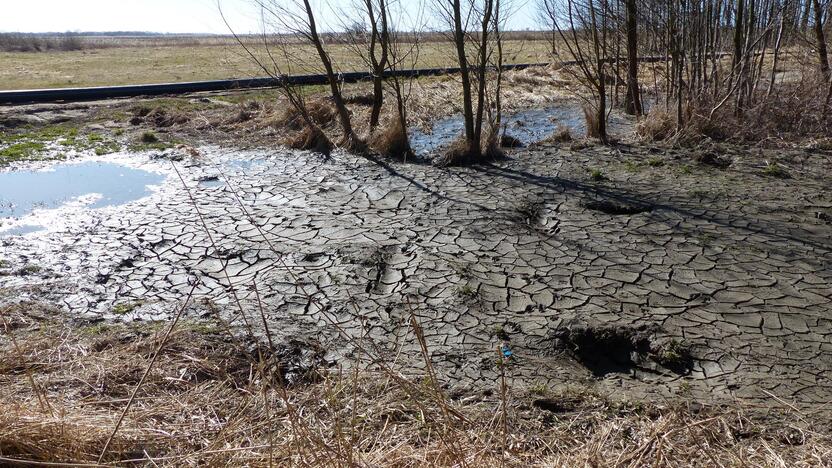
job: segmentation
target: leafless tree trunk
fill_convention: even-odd
[[[825,36],[824,29],[825,16],[824,11],[825,7],[820,0],[812,0],[814,15],[813,29],[815,37],[817,51],[821,74],[826,81],[832,78],[830,75],[830,69]]]
[[[641,115],[643,111],[641,100],[638,78],[638,39],[637,8],[637,0],[625,0],[626,16],[627,58],[628,62],[627,77],[627,93],[625,106],[625,110],[628,114],[635,115]]]
[[[371,62],[373,73],[373,100],[369,124],[372,132],[378,125],[381,111],[383,104],[383,84],[389,58],[390,38],[386,0],[378,0],[378,7],[374,5],[373,0],[364,0],[371,29],[369,52],[369,58]],[[380,46],[380,57],[376,56],[376,48]]]
[[[607,43],[610,13],[608,0],[540,0],[539,7],[542,17],[546,18],[546,23],[554,26],[561,40],[576,64],[573,76],[580,81],[591,95],[587,100],[585,112],[587,119],[587,135],[599,138],[604,143],[608,142],[607,127],[607,89],[605,65],[611,61]]]
[[[308,23],[308,38],[314,46],[324,68],[330,88],[332,97],[338,114],[341,127],[342,127],[343,137],[342,145],[352,150],[361,149],[363,143],[354,132],[349,111],[346,107],[340,88],[340,84],[334,71],[330,57],[324,48],[323,43],[317,30],[316,21],[314,13],[309,0],[302,0]]]
[[[265,51],[263,57],[259,54],[242,39],[231,27],[221,9],[219,10],[221,17],[236,41],[262,72],[282,84],[278,88],[303,121],[306,128],[306,138],[298,145],[298,149],[311,149],[327,154],[331,151],[331,143],[308,112],[303,92],[297,87],[291,84],[286,78],[291,72],[291,66],[287,66],[283,63],[291,63],[289,51],[290,45],[280,39],[276,41],[268,35],[264,24],[261,36],[261,45]],[[257,3],[261,8],[261,13],[265,16],[268,11],[265,5]]]
[[[442,160],[440,164],[451,164],[474,163],[493,156],[491,152],[483,150],[485,112],[488,95],[488,82],[487,77],[489,60],[493,51],[490,36],[494,27],[493,18],[496,4],[502,0],[470,0],[463,6],[462,0],[438,0],[439,14],[450,25],[450,36],[460,70],[463,103],[464,137],[462,148],[456,147],[451,149]],[[468,29],[468,24],[477,24],[474,35]],[[497,32],[497,43],[501,41]],[[470,58],[473,57],[473,68]]]

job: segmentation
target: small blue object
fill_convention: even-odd
[[[508,359],[512,357],[513,353],[507,344],[503,344],[501,348],[502,353],[504,357],[504,358]]]

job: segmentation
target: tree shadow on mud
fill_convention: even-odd
[[[594,185],[554,176],[541,175],[522,170],[491,164],[485,164],[473,167],[484,174],[508,179],[512,181],[535,186],[548,190],[557,189],[576,193],[583,198],[592,198],[595,203],[617,204],[626,207],[650,207],[653,214],[663,211],[672,212],[690,220],[703,221],[727,229],[746,234],[760,235],[775,241],[785,241],[817,251],[822,255],[832,253],[832,243],[813,239],[813,234],[802,229],[802,235],[794,235],[794,226],[786,226],[782,223],[738,216],[740,213],[723,210],[715,206],[701,207],[701,203],[675,195],[671,197],[663,196],[661,200],[640,194],[607,187]]]

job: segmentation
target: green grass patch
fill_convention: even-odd
[[[691,166],[689,165],[684,165],[680,167],[679,166],[678,173],[684,175],[688,175],[692,174],[693,170]]]
[[[543,396],[549,393],[548,386],[544,383],[539,382],[532,384],[529,388],[529,393],[536,395]]]
[[[164,150],[172,148],[176,145],[174,142],[165,141],[161,140],[155,132],[147,131],[140,135],[137,142],[130,145],[129,148],[131,151],[138,152],[156,150]]]
[[[598,182],[608,180],[607,176],[599,169],[590,169],[590,178],[594,181]]]
[[[146,131],[141,134],[139,141],[144,144],[152,144],[157,143],[160,141],[158,137],[154,132],[150,131]]]
[[[475,288],[467,284],[457,287],[457,295],[464,299],[472,299],[476,298],[478,294]]]
[[[780,165],[775,162],[769,162],[763,169],[763,174],[767,176],[778,178],[788,178],[790,177],[787,171]]]
[[[121,147],[118,143],[100,134],[94,132],[84,133],[76,126],[63,124],[44,127],[16,133],[0,135],[0,144],[9,145],[0,150],[0,164],[9,162],[42,158],[46,152],[49,144],[55,144],[59,147],[67,150],[84,151],[93,150],[97,155],[108,154],[116,151]]]
[[[29,141],[24,141],[26,142],[15,143],[0,150],[0,163],[7,163],[17,161],[28,160],[32,159],[44,151],[46,147],[44,143]]]
[[[139,301],[133,301],[131,302],[126,302],[117,304],[113,307],[112,312],[113,314],[121,316],[126,315],[132,312],[143,304]]]
[[[642,170],[642,166],[638,163],[634,161],[630,160],[624,162],[624,167],[625,171],[629,172],[634,173],[640,172]]]
[[[665,163],[663,159],[655,157],[651,158],[647,161],[648,166],[653,167],[661,167],[665,165]]]

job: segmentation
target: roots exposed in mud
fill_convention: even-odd
[[[500,138],[500,147],[505,148],[521,148],[525,146],[522,141],[515,137],[511,135],[507,134],[503,134]]]

